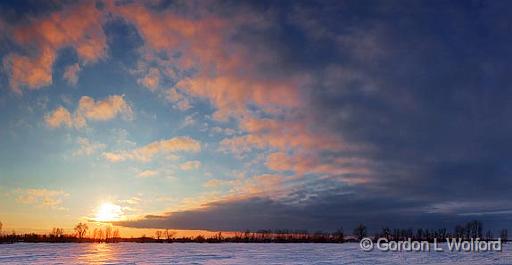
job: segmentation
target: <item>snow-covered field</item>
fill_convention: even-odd
[[[29,244],[0,244],[0,264],[163,264],[512,264],[512,244],[506,244],[502,252],[474,253],[426,252],[428,253],[402,252],[382,252],[378,251],[366,252],[361,251],[358,244],[223,244],[197,244],[193,243],[155,244],[147,243],[143,244],[131,243],[107,244],[53,244],[49,243]]]

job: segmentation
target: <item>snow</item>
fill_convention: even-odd
[[[221,244],[174,243],[170,244],[146,243],[91,244],[87,243],[80,244],[74,243],[61,244],[53,243],[21,243],[0,245],[0,264],[164,264],[316,264],[320,265],[329,264],[512,264],[512,244],[506,244],[502,252],[482,252],[478,253],[460,252],[453,253],[449,252],[383,252],[379,251],[365,252],[361,251],[358,244],[347,243],[343,244],[233,244],[229,243]]]

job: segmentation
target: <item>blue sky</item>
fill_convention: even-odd
[[[56,2],[17,1],[0,4],[0,54],[3,63],[0,78],[0,214],[1,220],[12,227],[39,228],[71,225],[80,221],[93,221],[104,202],[118,207],[111,221],[124,227],[229,230],[278,228],[334,230],[340,226],[351,227],[361,222],[376,230],[383,226],[449,226],[476,218],[493,227],[506,227],[510,220],[510,138],[512,134],[509,79],[511,28],[508,1],[354,1],[318,2],[282,1],[276,2],[186,1],[124,2],[110,1]]]

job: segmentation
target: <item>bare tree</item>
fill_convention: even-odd
[[[354,230],[354,236],[359,240],[367,236],[367,229],[365,225],[361,224],[359,224]]]
[[[75,231],[78,238],[81,239],[84,237],[88,229],[88,228],[87,224],[83,223],[78,223],[74,228]]]
[[[482,238],[482,233],[483,227],[481,222],[477,220],[473,220],[473,221],[466,223],[466,238],[469,239],[473,238],[474,239],[478,238]]]
[[[105,229],[105,241],[109,241],[109,240],[112,236],[112,228],[111,226],[107,226]]]
[[[165,236],[167,240],[169,240],[173,238],[176,234],[177,233],[173,231],[169,231],[169,229],[166,229],[164,233]]]
[[[119,239],[120,237],[120,233],[119,229],[115,229],[113,232],[113,238],[115,239]]]
[[[158,230],[155,232],[156,239],[159,240],[160,240],[160,239],[162,236],[162,231]]]
[[[464,238],[465,233],[465,229],[463,225],[456,225],[454,235],[457,238],[462,238],[460,239]]]
[[[0,237],[2,235],[2,231],[3,225],[1,221],[0,222]]]
[[[344,240],[344,232],[343,227],[340,227],[334,234],[335,239],[339,242],[343,242]]]
[[[54,227],[51,232],[50,235],[50,236],[55,237],[62,237],[64,235],[63,228]]]
[[[502,229],[500,232],[500,237],[502,241],[503,239],[503,243],[504,242],[508,241],[508,230],[506,229]]]
[[[104,236],[104,233],[102,229],[100,229],[102,228],[98,229],[97,234],[98,241],[99,241],[103,240]]]

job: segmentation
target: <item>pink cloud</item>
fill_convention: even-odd
[[[60,106],[52,112],[47,114],[45,117],[45,121],[48,126],[54,128],[60,127],[62,125],[69,127],[73,127],[73,119],[71,113],[65,108],[61,106]]]
[[[8,73],[10,86],[13,91],[21,94],[22,88],[37,89],[52,84],[52,68],[58,50],[65,47],[73,47],[77,52],[80,59],[85,63],[92,63],[105,56],[106,52],[106,38],[102,29],[103,16],[101,11],[96,8],[94,2],[86,2],[82,4],[66,6],[61,10],[53,12],[46,16],[38,17],[30,17],[26,23],[15,25],[6,25],[7,30],[16,42],[29,52],[25,54],[9,53],[3,60],[4,67]]]
[[[134,24],[145,41],[144,58],[145,62],[140,65],[159,64],[160,74],[167,74],[175,78],[173,67],[177,65],[184,69],[194,68],[198,72],[194,76],[180,80],[175,86],[190,96],[209,100],[217,109],[213,118],[224,120],[230,117],[238,117],[246,112],[246,104],[255,104],[267,111],[274,111],[284,108],[299,107],[301,100],[299,90],[310,79],[303,75],[294,75],[281,77],[262,74],[260,70],[261,65],[274,63],[275,57],[271,50],[261,51],[255,51],[242,45],[232,41],[232,36],[241,26],[263,27],[267,26],[268,22],[249,13],[240,14],[227,18],[221,17],[204,9],[200,17],[189,17],[170,10],[160,11],[149,10],[140,3],[112,7],[113,12]],[[171,62],[163,63],[152,54],[163,51],[171,55],[179,50],[184,55],[176,59],[170,56]],[[174,89],[170,93],[169,99],[176,103],[180,109],[189,109],[189,102],[178,99]],[[141,79],[141,83],[152,86],[155,78],[149,78],[151,67],[146,70],[148,74]]]
[[[61,106],[49,113],[45,115],[45,121],[48,126],[54,128],[59,127],[63,125],[70,128],[81,128],[87,125],[87,120],[102,121],[110,120],[118,116],[122,116],[125,120],[129,120],[133,119],[133,112],[131,106],[124,100],[124,96],[118,95],[113,95],[97,101],[90,97],[86,96],[81,97],[77,108],[72,115],[66,108]]]
[[[269,169],[277,171],[292,171],[298,177],[311,173],[339,179],[347,183],[365,183],[369,181],[369,179],[373,172],[371,169],[372,165],[370,161],[366,159],[354,157],[341,158],[323,159],[317,153],[301,154],[288,154],[281,152],[275,152],[268,156],[265,164]]]

